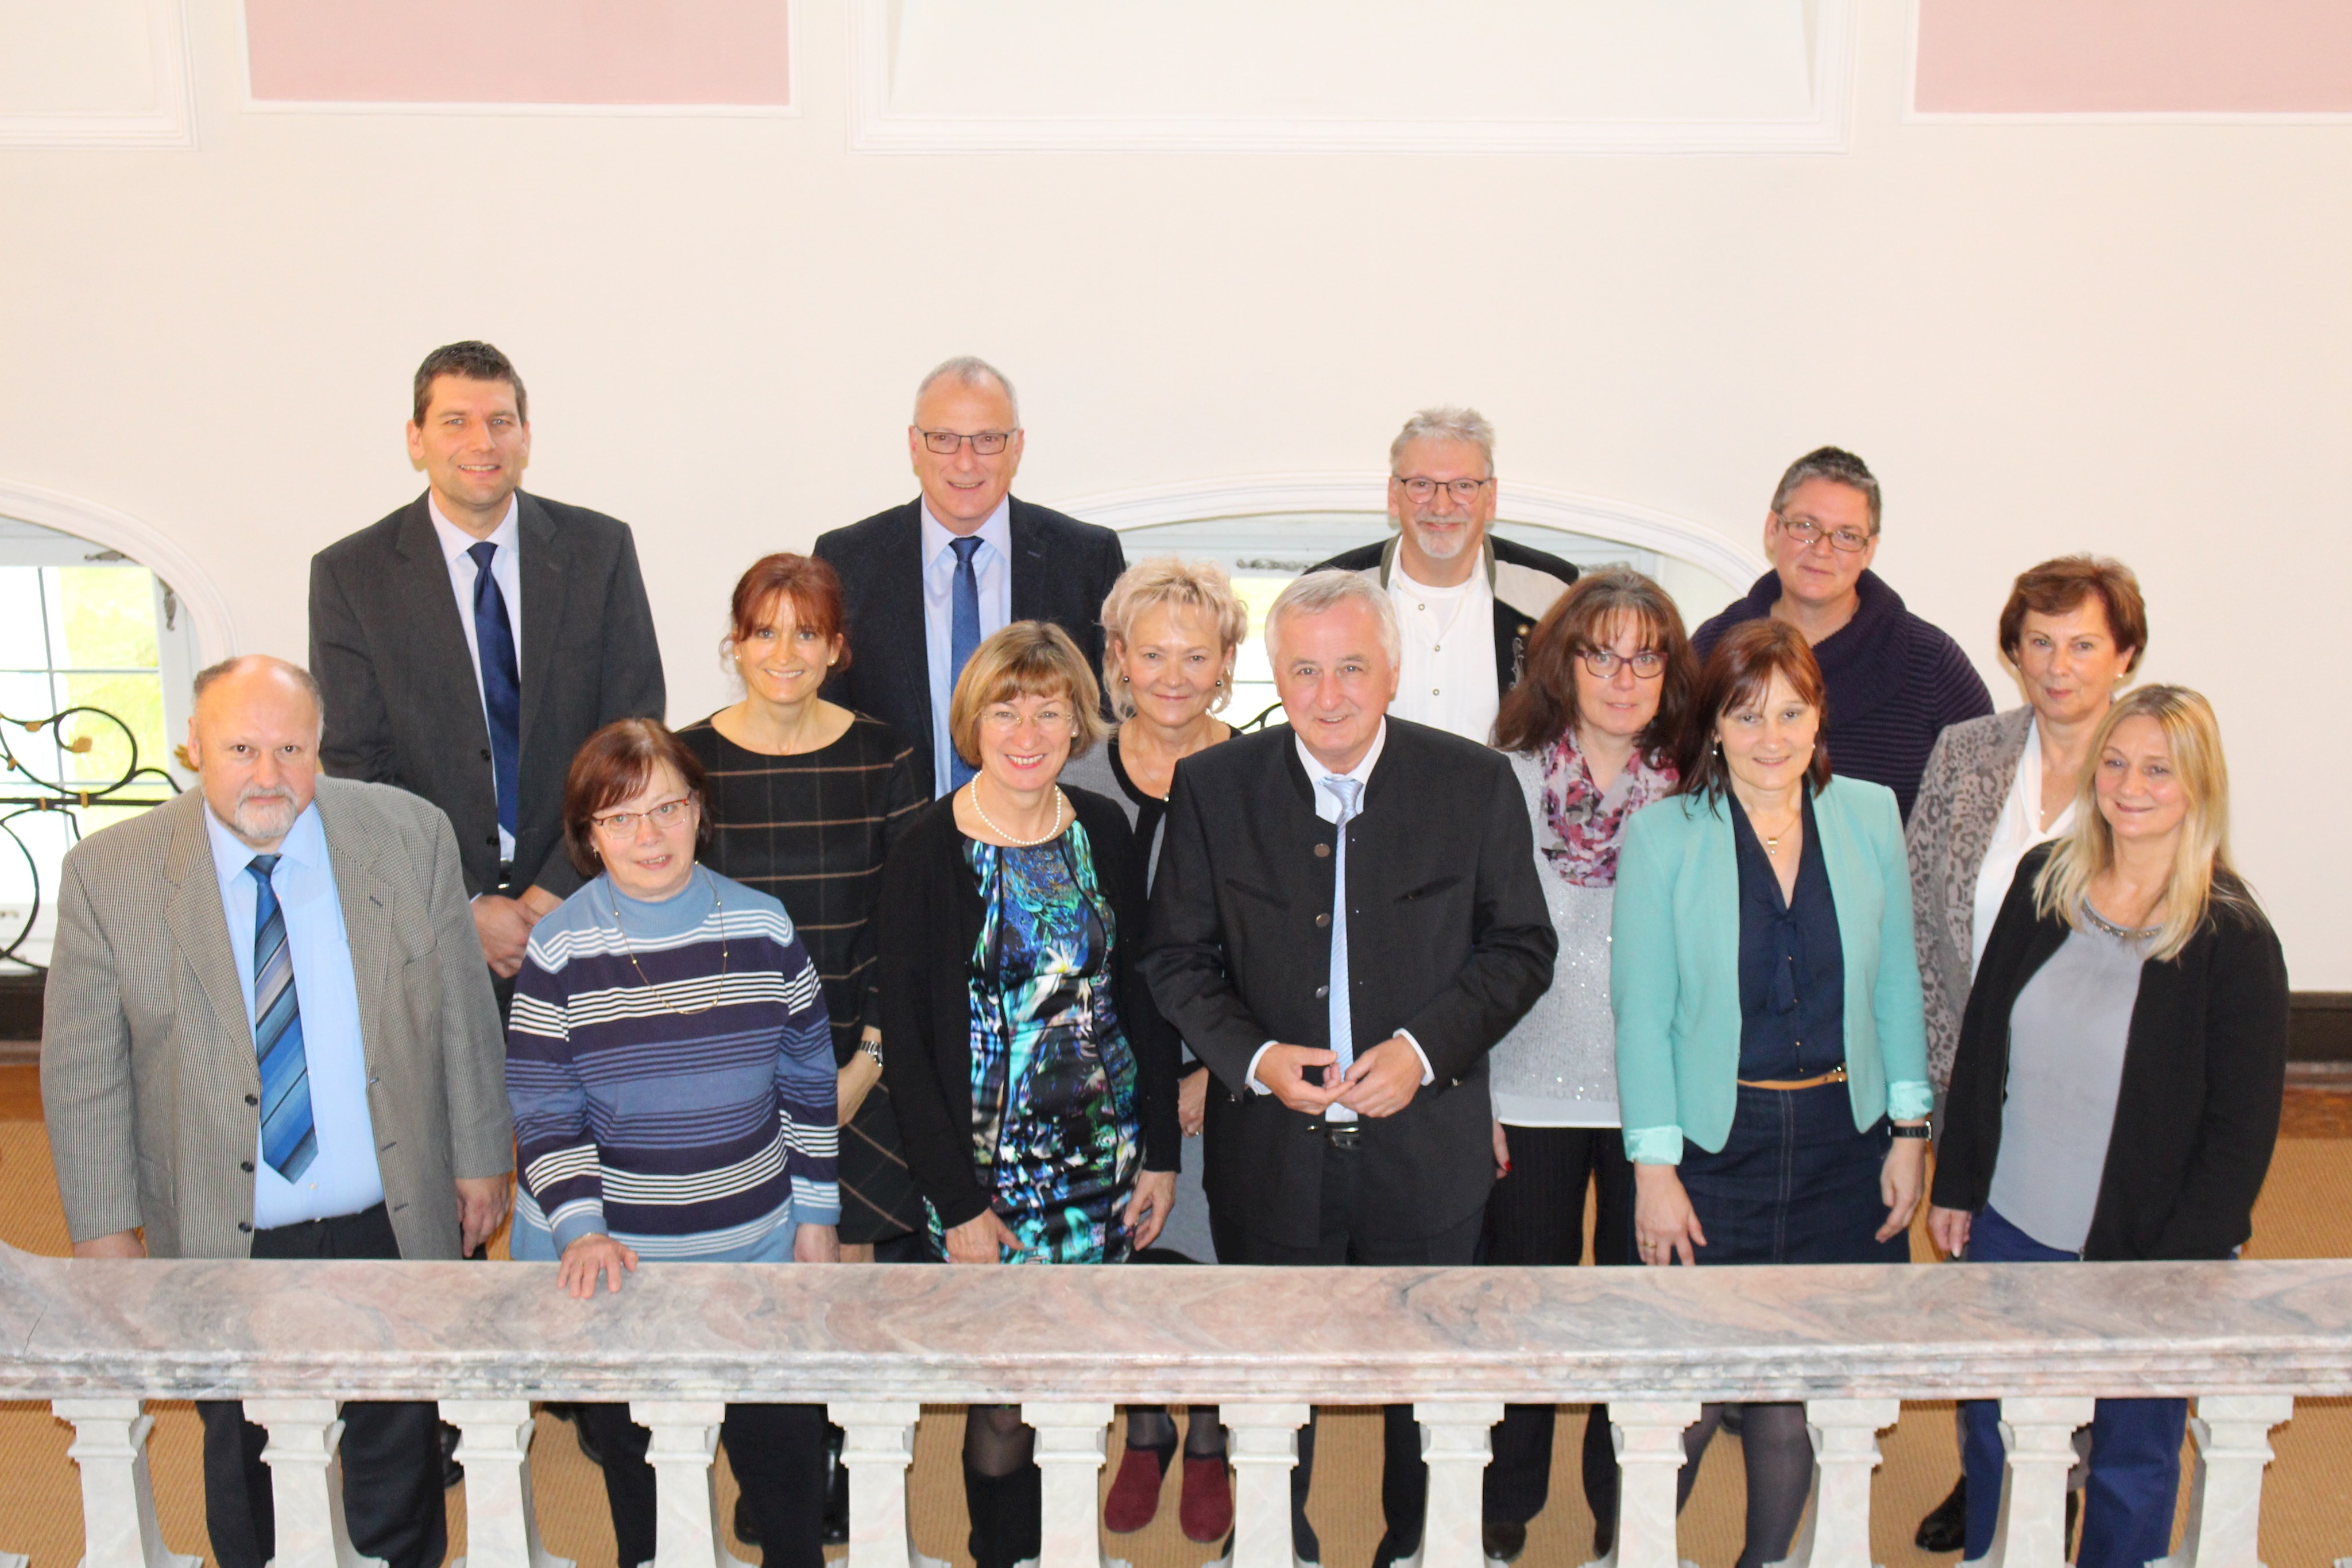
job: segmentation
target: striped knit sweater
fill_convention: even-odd
[[[1867,570],[1858,579],[1859,606],[1852,621],[1813,648],[1827,691],[1824,738],[1835,773],[1884,785],[1895,792],[1901,813],[1907,820],[1937,738],[1948,726],[1989,715],[1994,710],[1988,688],[1960,647],[1943,631],[1908,611],[1901,596]],[[1742,597],[1700,626],[1691,641],[1703,660],[1731,626],[1769,615],[1781,591],[1777,573],[1767,573]]]
[[[794,1225],[836,1223],[835,1068],[829,1026],[814,966],[781,904],[700,866],[684,893],[657,904],[618,897],[608,877],[594,878],[534,928],[515,993],[508,1040],[508,1082],[518,1141],[517,1256],[526,1231],[551,1232],[555,1253],[583,1234],[607,1233],[646,1258],[720,1260],[771,1258]]]

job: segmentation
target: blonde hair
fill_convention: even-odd
[[[1073,734],[1068,758],[1075,760],[1101,741],[1108,730],[1100,710],[1100,688],[1074,641],[1059,626],[1035,621],[1013,622],[981,643],[959,677],[950,702],[949,729],[951,745],[970,766],[980,766],[979,736],[982,710],[1018,695],[1066,696],[1073,706]]]
[[[2089,745],[2088,758],[2076,785],[2074,827],[2057,845],[2035,880],[2036,912],[2045,917],[2054,913],[2073,929],[2081,929],[2081,910],[2093,880],[2115,865],[2114,832],[2098,806],[2096,782],[2101,759],[2120,724],[2136,717],[2149,717],[2160,727],[2188,803],[2165,893],[2157,906],[2150,957],[2167,961],[2179,955],[2215,904],[2252,911],[2253,900],[2231,862],[2229,848],[2229,785],[2218,722],[2207,699],[2187,687],[2159,684],[2130,692],[2114,702]]]
[[[1224,664],[1222,682],[1207,710],[1218,713],[1231,701],[1234,655],[1248,633],[1248,612],[1223,567],[1213,562],[1191,562],[1170,557],[1146,560],[1128,569],[1118,577],[1102,606],[1101,623],[1107,634],[1103,660],[1103,681],[1116,717],[1122,721],[1136,715],[1136,705],[1118,667],[1120,650],[1131,644],[1134,625],[1146,612],[1157,608],[1199,612],[1213,624]]]

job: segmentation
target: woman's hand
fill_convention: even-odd
[[[1139,1174],[1134,1190],[1123,1212],[1122,1219],[1131,1237],[1133,1249],[1139,1250],[1151,1245],[1164,1228],[1172,1210],[1176,1182],[1175,1172],[1144,1170]]]
[[[852,1054],[848,1062],[838,1070],[836,1085],[837,1127],[848,1128],[863,1099],[882,1076],[882,1065],[865,1051],[859,1050]],[[868,1034],[878,1040],[878,1031],[867,1030]]]
[[[1939,1251],[1948,1258],[1958,1258],[1964,1255],[1972,1227],[1972,1214],[1969,1210],[1930,1206],[1927,1226],[1931,1239]]]
[[[994,1264],[1003,1261],[1002,1249],[1009,1249],[1016,1253],[1022,1250],[1017,1239],[992,1209],[986,1209],[971,1220],[947,1229],[944,1238],[951,1264]]]
[[[840,1261],[840,1249],[836,1227],[830,1225],[803,1225],[797,1226],[793,1250],[794,1261],[803,1263],[832,1263]]]
[[[593,1298],[600,1271],[609,1279],[609,1291],[616,1292],[621,1289],[623,1273],[636,1270],[639,1257],[633,1249],[601,1233],[593,1233],[577,1238],[563,1249],[559,1266],[559,1286],[579,1300]]]
[[[1497,1119],[1492,1122],[1492,1142],[1496,1176],[1497,1182],[1509,1175],[1511,1168],[1507,1138],[1504,1124]]]
[[[1888,1206],[1887,1220],[1876,1232],[1876,1239],[1883,1243],[1903,1233],[1908,1228],[1923,1192],[1927,1138],[1895,1138],[1882,1166],[1881,1197]]]
[[[1675,1166],[1641,1164],[1635,1166],[1637,1194],[1635,1229],[1639,1261],[1658,1267],[1671,1264],[1678,1257],[1685,1265],[1695,1265],[1694,1248],[1707,1245],[1703,1230]]]
[[[1205,1065],[1201,1065],[1180,1080],[1178,1101],[1179,1125],[1181,1135],[1187,1137],[1202,1135],[1204,1124],[1205,1104],[1211,1074]]]

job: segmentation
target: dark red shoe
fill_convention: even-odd
[[[1233,1527],[1234,1505],[1226,1459],[1221,1456],[1199,1457],[1188,1455],[1184,1458],[1180,1504],[1180,1522],[1186,1540],[1202,1543],[1221,1541]]]
[[[1146,1528],[1156,1516],[1165,1469],[1173,1449],[1158,1450],[1129,1446],[1125,1448],[1123,1460],[1104,1506],[1103,1525],[1113,1533],[1130,1533]]]

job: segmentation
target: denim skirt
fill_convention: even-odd
[[[1693,1251],[1700,1265],[1907,1262],[1908,1237],[1900,1233],[1883,1244],[1874,1239],[1887,1216],[1878,1184],[1893,1135],[1885,1118],[1857,1133],[1848,1086],[1841,1082],[1793,1092],[1739,1087],[1734,1122],[1722,1151],[1710,1153],[1686,1142],[1679,1175],[1708,1244]]]

